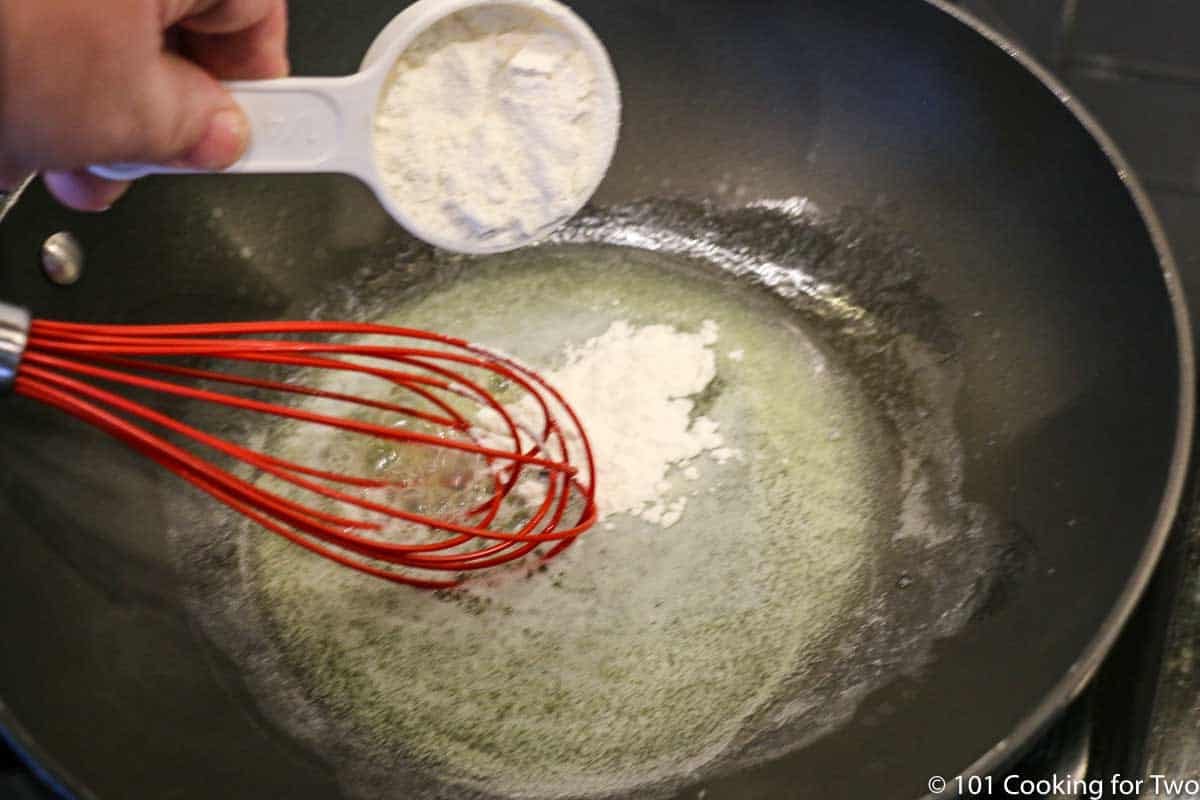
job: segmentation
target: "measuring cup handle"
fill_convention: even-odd
[[[371,139],[378,88],[367,73],[340,78],[288,78],[271,80],[228,82],[224,84],[247,115],[251,128],[250,144],[244,156],[225,172],[252,173],[344,172],[362,177],[367,175],[373,162]],[[131,180],[151,174],[184,174],[204,171],[145,164],[94,165],[89,170],[98,176],[118,180]]]

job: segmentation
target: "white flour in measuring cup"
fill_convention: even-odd
[[[490,249],[508,249],[543,237],[575,214],[595,191],[611,160],[619,111],[611,81],[601,74],[595,51],[549,16],[521,6],[494,5],[465,9],[438,22],[415,39],[394,66],[375,118],[375,158],[389,192],[417,234],[433,242],[460,241],[483,242]]]

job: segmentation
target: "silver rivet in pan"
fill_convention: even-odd
[[[42,247],[42,263],[45,274],[54,283],[60,285],[71,285],[78,281],[82,275],[85,259],[83,249],[74,235],[69,232],[63,231],[54,234],[47,238]]]

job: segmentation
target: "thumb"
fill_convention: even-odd
[[[242,156],[249,142],[250,126],[244,113],[221,84],[196,64],[172,52],[165,52],[147,87],[144,125],[137,160],[205,170],[218,170],[230,166]]]

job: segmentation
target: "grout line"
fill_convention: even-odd
[[[1066,68],[1072,60],[1072,52],[1075,42],[1080,0],[1063,0],[1058,22],[1058,28],[1053,49],[1053,60],[1055,71],[1062,75],[1066,76]]]
[[[1159,62],[1134,60],[1116,57],[1100,53],[1079,53],[1066,60],[1065,66],[1071,70],[1093,80],[1108,81],[1152,81],[1190,88],[1200,89],[1200,69],[1178,66]]]

